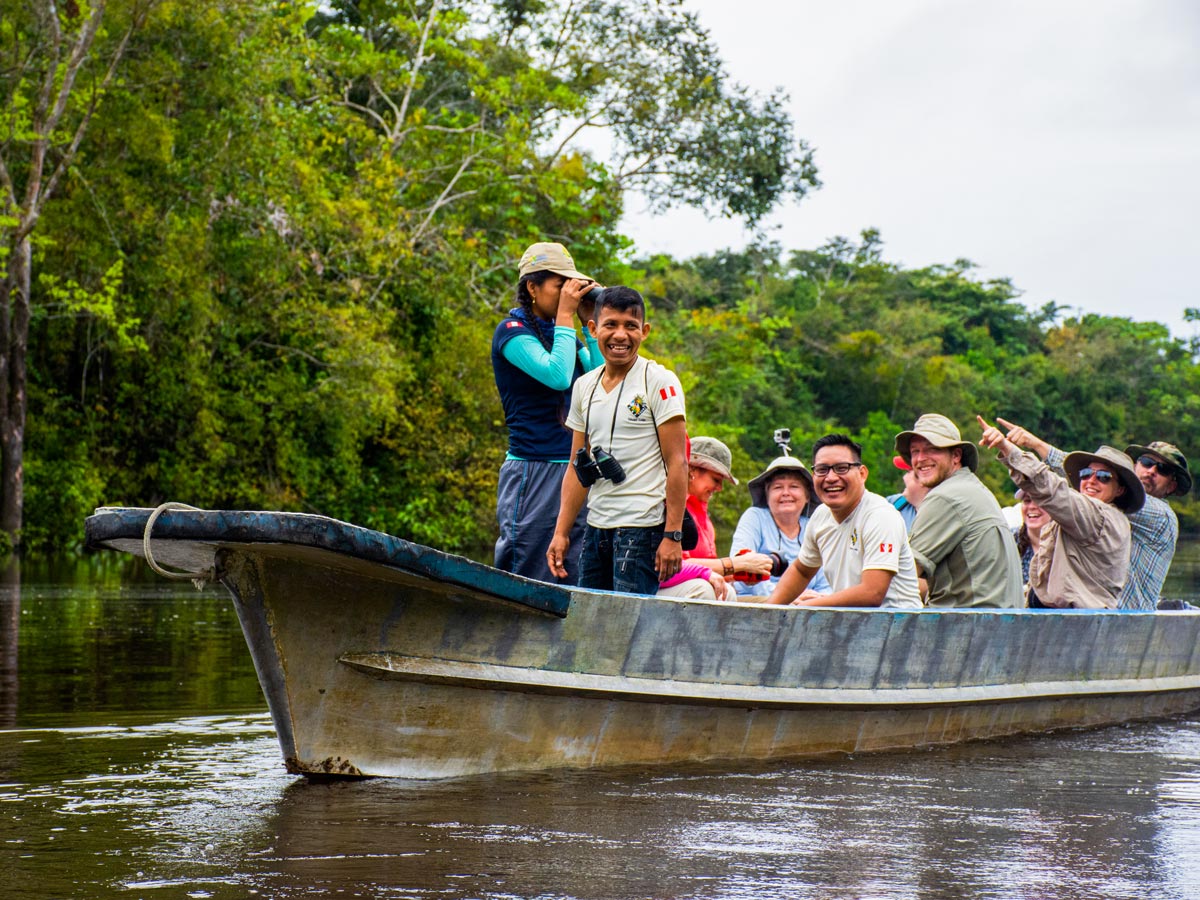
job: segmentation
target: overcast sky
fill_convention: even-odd
[[[866,226],[881,229],[887,259],[911,267],[971,258],[985,277],[1009,276],[1034,308],[1052,300],[1075,309],[1163,322],[1181,338],[1200,333],[1197,326],[1183,322],[1184,307],[1200,307],[1200,229],[1200,2],[1189,0],[1059,0],[984,3],[959,0],[841,0],[688,0],[716,42],[733,78],[764,93],[781,86],[789,93],[796,133],[813,146],[824,187],[799,204],[789,203],[768,220],[784,249],[813,249],[834,235],[856,236]],[[749,237],[738,225],[685,210],[651,218],[633,198],[623,226],[640,252],[666,251],[680,258],[746,244]]]

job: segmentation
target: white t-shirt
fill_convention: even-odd
[[[798,559],[803,565],[823,569],[835,593],[860,584],[865,568],[895,572],[881,606],[918,608],[922,607],[913,557],[908,544],[905,523],[900,513],[882,496],[866,491],[852,514],[839,524],[828,508],[822,505],[814,513],[805,531]]]
[[[574,384],[566,426],[583,433],[586,423],[593,457],[598,446],[612,454],[627,475],[620,485],[602,477],[591,486],[588,498],[588,524],[595,528],[651,527],[664,525],[665,515],[666,471],[655,426],[685,414],[684,395],[679,381],[673,372],[650,360],[639,358],[622,381],[607,392],[602,383],[604,366],[578,379]]]

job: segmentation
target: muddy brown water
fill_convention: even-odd
[[[432,783],[383,780],[313,784],[286,774],[231,603],[221,591],[155,581],[137,567],[105,556],[66,566],[29,568],[0,592],[0,898],[104,897],[681,898],[1177,898],[1200,898],[1200,715],[1107,729],[965,745],[943,750],[794,763],[491,776]],[[1181,547],[1166,594],[1200,598],[1200,545]]]

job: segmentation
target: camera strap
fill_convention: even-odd
[[[591,453],[590,430],[590,414],[596,390],[602,382],[605,368],[601,367],[589,395],[587,410],[585,416],[585,442],[589,454]],[[615,426],[620,405],[621,396],[626,378],[622,378],[618,388],[610,429],[609,451],[611,452],[615,433]],[[651,410],[652,422],[653,420],[653,411]],[[660,443],[660,456],[661,454],[661,441]]]

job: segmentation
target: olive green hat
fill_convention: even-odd
[[[1185,495],[1190,491],[1192,484],[1187,458],[1175,445],[1161,441],[1156,441],[1146,445],[1130,445],[1124,451],[1131,459],[1135,460],[1140,456],[1147,454],[1158,456],[1168,464],[1173,470],[1170,474],[1176,478],[1176,488],[1172,495],[1181,496]]]

